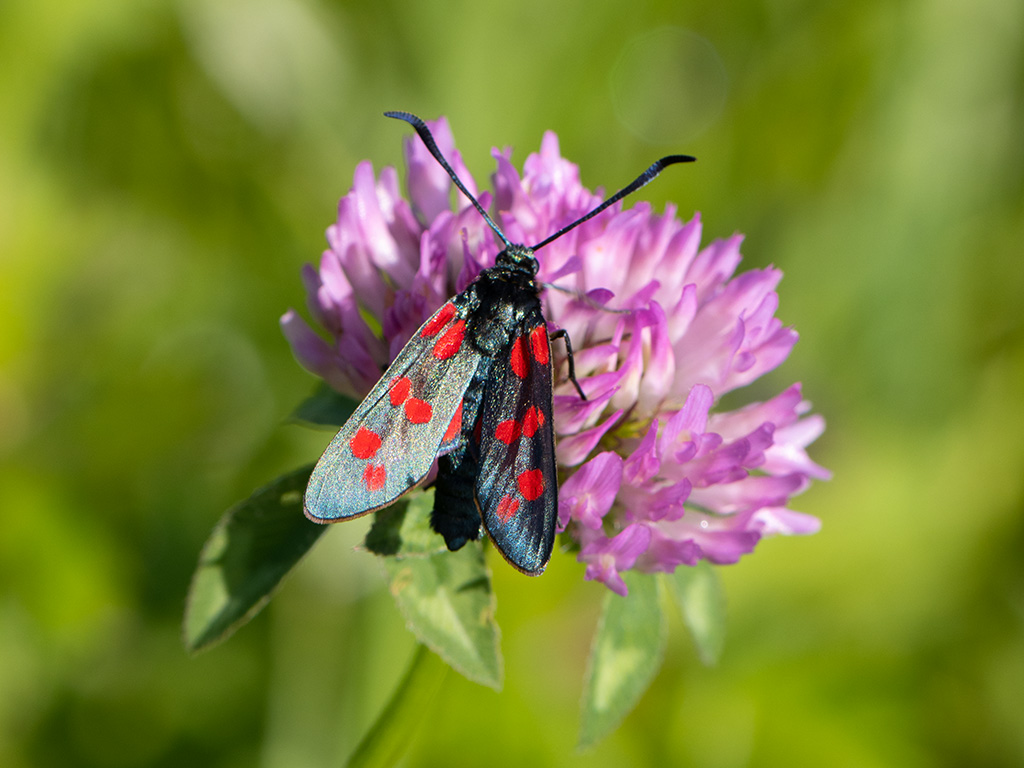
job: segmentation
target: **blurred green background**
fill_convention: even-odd
[[[637,197],[703,214],[707,239],[744,231],[746,266],[773,263],[784,269],[779,316],[803,335],[792,357],[751,395],[764,396],[798,379],[830,426],[811,454],[836,474],[793,505],[824,520],[819,536],[764,541],[754,556],[722,571],[730,602],[729,636],[719,667],[701,668],[676,617],[664,670],[640,705],[612,737],[584,756],[574,752],[584,660],[602,595],[571,557],[557,556],[543,579],[528,579],[494,563],[507,681],[500,695],[450,674],[406,765],[1024,766],[1024,247],[1024,6],[1017,0],[766,2],[505,3],[290,0],[4,0],[0,12],[0,758],[2,766],[324,766],[342,761],[374,718],[407,664],[413,646],[370,555],[351,552],[366,522],[335,527],[256,620],[221,647],[190,660],[178,637],[184,597],[202,542],[223,510],[272,477],[315,458],[330,436],[282,424],[314,382],[293,361],[276,321],[287,307],[305,308],[299,265],[319,259],[325,229],[359,159],[398,165],[407,127],[382,118],[385,108],[448,116],[467,164],[481,182],[492,169],[491,146],[512,146],[518,166],[550,127],[590,187],[616,188],[662,153],[693,152],[701,162],[664,175]]]

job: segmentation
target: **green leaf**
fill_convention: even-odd
[[[390,506],[375,513],[373,524],[364,541],[364,546],[374,554],[401,558],[409,556],[423,556],[447,551],[443,538],[430,527],[430,516],[433,506],[434,493],[432,489],[427,491],[413,491],[407,494]]]
[[[495,620],[496,603],[481,542],[471,542],[456,552],[437,551],[438,535],[429,530],[429,510],[432,506],[432,491],[418,495],[400,510],[394,505],[385,514],[387,530],[401,532],[389,555],[381,557],[389,582],[389,588],[410,628],[417,638],[468,679],[500,690],[503,678],[499,628]],[[387,539],[372,529],[365,544],[373,551],[380,551],[380,544],[373,538]]]
[[[337,428],[344,424],[358,406],[358,402],[337,392],[325,383],[321,382],[313,394],[306,399],[295,409],[290,418],[293,421],[316,427],[328,427]]]
[[[690,633],[702,663],[708,666],[716,664],[721,654],[724,643],[726,626],[726,601],[717,573],[713,566],[705,561],[699,561],[695,567],[678,567],[674,573],[665,577],[682,612],[684,621]]]
[[[580,749],[592,746],[610,733],[633,708],[654,678],[662,662],[666,639],[666,625],[660,603],[658,580],[652,575],[630,571],[622,574],[630,593],[626,598],[607,592],[602,612],[592,646],[583,694],[579,743]]]
[[[310,522],[303,514],[302,496],[313,466],[308,466],[280,477],[228,511],[216,525],[204,546],[191,585],[184,618],[184,643],[192,653],[224,639],[254,616],[266,603],[283,577],[306,553],[327,527]]]

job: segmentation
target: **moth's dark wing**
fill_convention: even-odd
[[[461,426],[452,423],[482,357],[466,338],[466,328],[453,303],[447,303],[420,328],[329,445],[311,474],[304,498],[305,514],[316,522],[329,522],[354,517],[385,507],[423,479],[441,447],[458,434]]]
[[[487,531],[508,562],[524,573],[535,575],[543,571],[553,550],[557,511],[557,481],[552,423],[552,372],[550,348],[545,322],[539,312],[531,314],[509,349],[494,361],[489,384],[483,395],[480,446],[480,467],[476,487],[477,500]]]

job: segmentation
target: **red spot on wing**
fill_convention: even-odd
[[[535,500],[541,496],[544,491],[544,480],[542,471],[539,469],[525,471],[518,476],[517,481],[520,491],[524,498],[530,501]]]
[[[365,468],[363,474],[363,483],[369,492],[377,491],[383,488],[385,484],[386,474],[386,468],[382,465],[376,465],[368,464]]]
[[[496,515],[502,523],[507,523],[516,513],[520,505],[519,500],[507,495],[500,500],[496,510]]]
[[[519,424],[514,420],[507,420],[498,424],[495,430],[495,438],[507,445],[511,445],[514,442],[519,439],[522,430]]]
[[[439,360],[446,360],[453,356],[459,349],[463,340],[465,331],[465,321],[460,319],[453,324],[438,340],[434,345],[432,355]]]
[[[531,350],[534,358],[540,365],[544,365],[548,364],[550,358],[549,351],[549,345],[546,326],[541,325],[534,328],[530,334],[530,338]]]
[[[481,440],[482,430],[482,418],[479,416],[474,426],[473,434],[475,443],[479,444]]]
[[[460,434],[462,423],[462,413],[463,405],[461,401],[442,439],[442,442],[447,442],[453,439]]]
[[[376,454],[382,443],[380,436],[364,427],[360,427],[350,440],[349,444],[352,453],[355,458],[364,460],[371,458]]]
[[[424,424],[430,421],[432,417],[432,407],[428,402],[415,398],[411,398],[405,404],[405,413],[408,420],[415,424]]]
[[[521,378],[525,378],[528,372],[528,367],[525,352],[525,347],[522,336],[515,340],[512,346],[510,361],[511,367],[515,375]]]
[[[545,423],[545,417],[543,412],[536,406],[530,406],[527,410],[524,416],[522,426],[522,434],[531,439],[536,433]]]
[[[420,332],[421,337],[429,337],[437,334],[450,320],[455,315],[456,311],[455,305],[450,302],[442,307],[422,328]]]
[[[393,381],[389,389],[390,400],[393,406],[397,407],[403,403],[409,396],[411,389],[411,380],[407,377],[400,377]]]

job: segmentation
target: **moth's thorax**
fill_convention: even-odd
[[[540,298],[541,285],[536,278],[538,265],[531,249],[524,246],[512,245],[498,254],[495,265],[484,270],[470,286],[454,300],[462,316],[466,318],[470,338],[480,353],[490,357],[500,354],[518,337],[530,328],[543,322]]]

